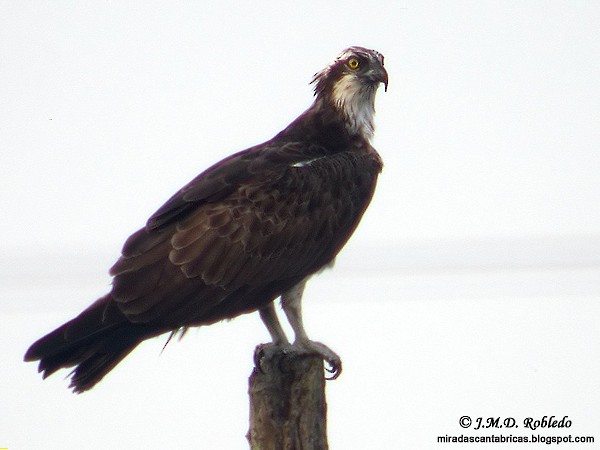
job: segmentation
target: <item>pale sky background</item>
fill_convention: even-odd
[[[247,412],[246,384],[254,345],[268,338],[256,315],[201,330],[159,354],[163,340],[143,344],[95,390],[78,398],[70,394],[60,374],[42,383],[33,365],[20,362],[29,343],[72,317],[108,288],[107,272],[126,237],[178,189],[198,173],[229,154],[271,138],[312,103],[311,77],[350,44],[371,47],[383,53],[390,78],[388,93],[378,92],[375,144],[386,164],[372,205],[335,270],[314,280],[305,297],[308,332],[338,350],[344,359],[345,373],[328,387],[330,448],[453,448],[435,443],[437,434],[461,434],[457,419],[464,414],[491,416],[569,415],[575,424],[568,433],[600,437],[600,397],[596,386],[600,375],[600,54],[600,1],[295,2],[126,2],[0,1],[0,270],[0,313],[5,318],[0,336],[0,445],[10,449],[131,448],[246,448]]]

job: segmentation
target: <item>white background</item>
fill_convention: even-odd
[[[287,7],[283,2],[0,2],[0,313],[3,321],[0,333],[0,445],[11,449],[124,448],[246,448],[247,386],[254,345],[268,338],[256,314],[194,332],[159,356],[164,340],[145,342],[94,390],[78,397],[70,394],[60,374],[42,382],[32,365],[21,361],[28,344],[76,314],[109,288],[107,272],[125,239],[176,190],[209,165],[231,153],[270,138],[311,104],[310,77],[350,44],[374,48],[383,53],[390,78],[389,92],[378,92],[375,143],[386,164],[373,204],[335,269],[313,281],[305,296],[307,331],[342,354],[346,372],[328,387],[330,448],[453,448],[436,443],[436,435],[460,434],[459,416],[568,416],[574,423],[570,430],[541,430],[542,435],[600,435],[600,331],[600,82],[600,3],[579,1],[473,2],[300,2]],[[529,435],[522,429],[495,433]]]

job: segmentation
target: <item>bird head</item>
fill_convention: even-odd
[[[384,57],[377,51],[355,46],[345,50],[330,64],[314,76],[316,102],[322,106],[331,107],[342,114],[349,134],[361,135],[368,140],[372,137],[374,129],[373,117],[375,112],[374,107],[375,93],[382,82],[387,92],[388,74],[384,67]]]

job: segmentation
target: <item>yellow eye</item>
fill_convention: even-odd
[[[356,58],[350,58],[347,63],[349,68],[353,70],[354,70],[358,69],[360,64],[358,59]]]

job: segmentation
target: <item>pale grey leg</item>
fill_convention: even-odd
[[[295,343],[299,342],[310,341],[304,329],[302,317],[302,308],[301,301],[306,283],[305,279],[303,280],[282,295],[281,300],[282,307],[295,334]]]
[[[342,365],[340,357],[329,348],[322,343],[310,340],[307,335],[303,325],[302,316],[301,301],[306,282],[305,279],[286,292],[281,296],[282,307],[295,334],[294,346],[310,353],[319,355],[329,364],[330,368],[326,369],[333,375],[328,379],[334,379],[338,377],[342,370]]]
[[[264,358],[270,359],[279,351],[283,348],[292,348],[279,321],[275,311],[274,302],[272,302],[259,310],[259,314],[269,333],[272,339],[272,343],[258,345],[255,349],[254,358],[255,367],[259,368],[262,372],[262,362]]]
[[[284,331],[281,326],[276,314],[273,301],[258,311],[262,320],[270,334],[273,342],[277,346],[284,345],[289,343]]]

